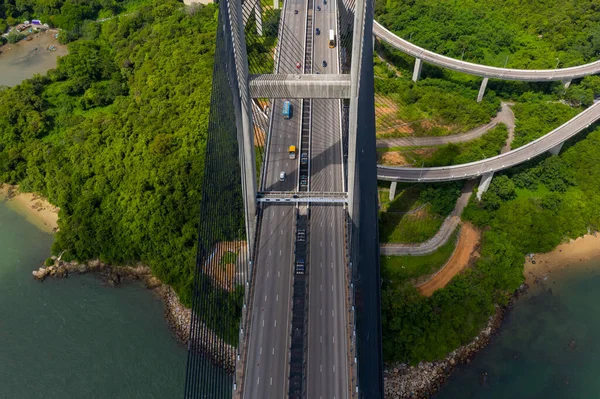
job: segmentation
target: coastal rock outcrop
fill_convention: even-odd
[[[84,263],[72,262],[66,262],[54,256],[52,257],[54,264],[49,266],[43,266],[31,272],[34,278],[41,281],[49,277],[64,278],[72,274],[99,273],[106,284],[115,287],[127,281],[141,281],[146,287],[154,292],[164,300],[165,308],[165,316],[179,341],[188,346],[192,316],[192,311],[180,302],[178,297],[171,287],[163,283],[157,277],[153,276],[150,268],[144,265],[130,266],[112,266],[95,259]],[[197,321],[196,329],[205,340],[195,347],[216,365],[223,368],[228,372],[233,373],[235,369],[235,360],[236,348],[223,342],[218,336],[201,322]]]
[[[503,309],[498,308],[496,313],[490,318],[486,326],[472,342],[453,351],[444,360],[429,362],[421,362],[415,366],[402,363],[391,365],[384,370],[384,398],[403,399],[428,399],[439,390],[457,364],[468,363],[475,354],[489,343],[490,338],[499,327],[502,319]]]

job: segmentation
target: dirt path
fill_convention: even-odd
[[[472,256],[480,240],[480,234],[478,230],[473,227],[470,223],[464,223],[461,229],[456,249],[451,257],[446,264],[427,281],[417,286],[420,293],[425,296],[431,296],[435,290],[445,287],[455,275],[462,271],[469,263]]]

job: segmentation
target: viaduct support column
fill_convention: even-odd
[[[484,78],[480,87],[479,94],[478,92],[477,102],[480,103],[483,99],[483,98],[487,85],[489,79],[488,78]]]
[[[549,150],[550,154],[554,155],[558,155],[560,152],[564,143],[565,142],[562,142]]]
[[[395,181],[393,182],[392,182],[390,187],[389,198],[390,202],[394,200],[395,196],[395,194],[397,186],[397,182]]]
[[[421,73],[422,69],[422,60],[419,58],[415,58],[415,63],[414,67],[412,80],[415,82],[417,82],[420,78]]]
[[[494,173],[494,172],[483,173],[481,180],[477,193],[477,198],[480,202],[482,196],[487,190],[488,189],[493,177]]]

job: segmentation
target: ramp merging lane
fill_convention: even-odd
[[[390,181],[419,182],[435,182],[461,180],[476,177],[486,173],[499,171],[522,163],[540,155],[559,145],[587,128],[593,123],[600,119],[600,101],[593,105],[562,125],[542,137],[523,146],[497,156],[480,161],[464,164],[444,167],[422,168],[407,168],[378,165],[378,179]]]
[[[503,68],[482,65],[458,60],[438,54],[415,45],[399,37],[384,27],[376,21],[373,22],[373,35],[384,41],[400,51],[434,65],[473,75],[490,78],[496,78],[505,80],[528,81],[538,82],[549,81],[566,81],[600,73],[600,61],[573,67],[556,69],[536,70],[530,70]]]

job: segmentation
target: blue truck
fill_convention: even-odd
[[[283,106],[283,118],[286,119],[290,119],[292,116],[292,108],[291,104],[289,100],[285,100]]]

